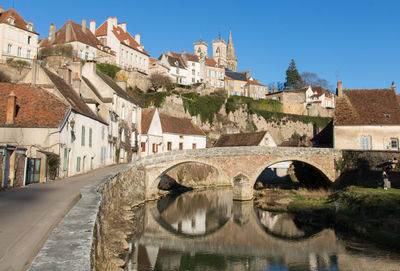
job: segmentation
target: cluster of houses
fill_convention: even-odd
[[[132,36],[127,32],[126,23],[118,23],[117,17],[109,18],[97,27],[93,19],[87,27],[86,20],[79,24],[68,20],[59,30],[51,23],[49,37],[39,40],[32,22],[28,23],[13,9],[6,11],[0,7],[0,60],[2,64],[18,60],[29,61],[29,72],[17,83],[0,83],[0,187],[12,187],[80,174],[90,170],[121,162],[130,162],[147,155],[175,150],[206,148],[206,134],[189,119],[172,117],[161,113],[155,108],[143,108],[126,92],[127,80],[116,81],[96,69],[96,62],[102,62],[117,65],[127,72],[137,73],[136,79],[141,80],[156,73],[165,74],[181,85],[205,85],[214,90],[223,89],[230,95],[247,96],[256,99],[264,98],[281,101],[285,113],[312,115],[324,115],[334,117],[334,121],[312,139],[315,147],[332,147],[342,149],[399,150],[400,108],[394,84],[390,89],[358,90],[342,89],[342,83],[338,83],[338,96],[320,87],[309,87],[294,91],[280,91],[268,92],[268,88],[253,78],[249,72],[237,72],[237,60],[230,32],[228,44],[221,37],[213,42],[213,57],[208,57],[208,44],[201,40],[194,43],[194,54],[170,52],[164,53],[157,59],[151,58],[141,43],[139,34]],[[214,147],[251,145],[277,147],[269,132],[255,133],[222,135]],[[39,48],[47,52],[54,51],[63,52],[72,47],[71,59],[56,67],[44,62],[36,61]]]

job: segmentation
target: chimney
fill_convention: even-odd
[[[6,120],[6,124],[14,124],[15,117],[16,111],[16,96],[14,92],[15,91],[11,91],[8,97],[7,106]]]
[[[337,96],[339,97],[343,97],[343,94],[342,83],[343,82],[339,81],[337,83]]]
[[[141,37],[139,33],[138,32],[135,36],[136,43],[137,42],[140,46],[140,37]]]
[[[50,28],[49,35],[49,39],[48,37],[49,42],[54,42],[55,38],[55,35],[56,27],[54,23],[51,23]]]
[[[87,19],[83,18],[82,23],[82,30],[85,34],[86,32],[86,20]]]
[[[95,34],[96,28],[96,24],[95,20],[92,19],[90,22],[90,29],[93,34]]]
[[[117,17],[113,17],[113,24],[116,28],[118,24],[117,23]]]
[[[396,88],[395,83],[393,80],[392,85],[391,87],[394,92],[396,92]]]
[[[68,43],[71,41],[72,26],[70,20],[68,23],[67,21],[66,30],[66,35],[65,42]]]
[[[117,25],[122,28],[122,30],[126,33],[127,32],[126,27],[126,23],[124,22]]]

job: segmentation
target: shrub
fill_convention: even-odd
[[[195,116],[200,115],[200,118],[203,124],[207,121],[212,125],[214,117],[218,112],[226,100],[222,97],[216,96],[199,96],[193,92],[189,92],[191,93],[182,94],[182,99],[185,112],[189,112],[190,116]]]
[[[116,74],[122,69],[114,65],[106,63],[98,63],[96,66],[97,69],[101,72],[107,75],[113,79],[115,79],[116,75]]]

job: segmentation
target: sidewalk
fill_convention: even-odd
[[[72,177],[57,181],[41,184],[34,184],[21,188],[12,189],[5,192],[0,192],[0,271],[15,271],[26,270],[35,256],[43,245],[49,235],[53,229],[70,209],[79,199],[79,191],[84,187],[100,178],[122,170],[128,167],[127,163],[98,169],[86,174]]]

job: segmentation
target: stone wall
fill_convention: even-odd
[[[337,186],[342,187],[352,185],[358,185],[372,187],[376,187],[382,185],[382,173],[384,169],[389,167],[388,173],[390,181],[392,182],[392,187],[400,188],[400,165],[398,162],[393,169],[390,162],[391,161],[396,160],[400,161],[400,153],[397,151],[365,151],[343,150],[343,154],[341,174]]]
[[[122,70],[117,74],[120,74],[124,76],[128,85],[129,86],[133,88],[137,87],[144,91],[147,91],[145,90],[149,89],[150,85],[148,78],[148,75],[145,74],[137,71],[130,71]]]
[[[16,83],[24,78],[28,73],[31,69],[30,67],[22,67],[20,68],[14,67],[10,65],[4,64],[0,64],[0,71],[4,72],[10,79],[12,83]]]
[[[284,141],[288,140],[295,133],[309,137],[313,136],[313,123],[305,123],[298,121],[288,121],[284,119],[280,121],[272,120],[266,120],[262,117],[256,114],[250,114],[246,105],[242,105],[233,113],[226,114],[226,109],[224,104],[214,119],[213,124],[206,123],[202,123],[199,116],[192,116],[184,110],[181,98],[175,95],[171,95],[166,98],[166,101],[160,111],[162,113],[168,114],[177,117],[188,118],[192,118],[194,123],[207,133],[207,147],[210,147],[214,144],[221,134],[228,133],[248,132],[259,131],[268,131],[272,136],[274,140],[278,145]]]

